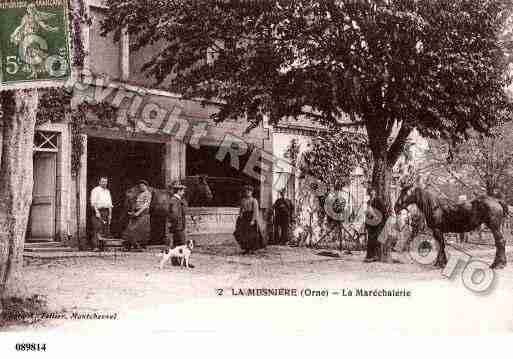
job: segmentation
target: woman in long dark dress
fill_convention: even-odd
[[[127,249],[135,248],[136,249],[141,249],[141,245],[146,246],[150,238],[150,217],[149,210],[152,198],[152,194],[149,189],[148,181],[142,180],[139,183],[139,193],[135,199],[134,208],[128,211],[129,222],[122,236]]]
[[[237,218],[236,229],[234,234],[236,240],[243,251],[244,255],[250,253],[258,249],[264,248],[265,246],[262,233],[258,219],[258,210],[259,208],[257,200],[252,196],[253,188],[250,184],[244,187],[244,196],[241,201],[239,217]]]

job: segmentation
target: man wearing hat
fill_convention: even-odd
[[[286,189],[284,188],[279,191],[281,197],[277,199],[273,206],[274,215],[275,231],[275,240],[277,244],[286,244],[290,239],[290,228],[293,218],[293,205],[291,200],[285,198]]]
[[[172,248],[185,244],[185,236],[186,222],[185,217],[187,209],[187,203],[184,198],[186,186],[177,181],[171,187],[173,194],[170,200],[168,215],[170,225],[169,229],[173,239],[172,242]]]

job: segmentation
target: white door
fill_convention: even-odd
[[[56,191],[56,174],[57,154],[53,152],[34,152],[34,177],[33,200],[30,213],[29,226],[27,233],[27,240],[48,241],[53,241],[55,237]]]

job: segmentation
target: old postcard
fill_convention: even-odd
[[[513,229],[513,109],[511,79],[513,44],[513,5],[503,0],[279,1],[1,0],[0,9],[1,88],[0,97],[0,313],[1,349],[14,356],[27,351],[55,355],[96,353],[103,350],[180,353],[203,348],[211,356],[210,335],[228,338],[250,354],[260,355],[283,335],[297,337],[305,347],[313,336],[344,348],[346,355],[379,355],[389,336],[478,337],[509,334],[513,329],[513,272],[511,264]],[[305,352],[294,345],[280,348],[318,356],[322,343]],[[473,341],[460,348],[476,354]],[[416,345],[413,340],[400,343],[401,349]],[[406,349],[387,355],[414,355]],[[416,358],[429,353],[414,347]]]

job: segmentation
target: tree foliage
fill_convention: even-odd
[[[350,184],[351,179],[351,175],[355,169],[359,166],[364,170],[364,174],[369,174],[371,167],[371,156],[368,148],[368,144],[365,136],[349,132],[329,132],[313,139],[306,150],[301,157],[301,161],[299,165],[301,173],[309,175],[326,183],[327,187],[337,191]]]
[[[513,123],[508,123],[491,130],[491,136],[485,136],[475,132],[470,135],[467,141],[454,147],[450,144],[442,141],[431,140],[424,156],[425,173],[430,174],[431,182],[445,190],[449,183],[453,193],[466,194],[470,196],[485,194],[505,196],[510,199],[513,195],[511,187],[513,180],[513,139],[511,135],[513,128]]]
[[[471,129],[484,134],[497,123],[511,119],[513,109],[504,91],[511,82],[508,74],[508,57],[511,45],[504,36],[511,14],[511,0],[374,0],[365,1],[343,0],[271,0],[251,1],[229,0],[213,2],[209,0],[106,0],[109,9],[103,25],[104,33],[113,33],[118,40],[125,30],[130,36],[132,49],[142,51],[157,43],[159,49],[143,68],[158,86],[172,79],[169,89],[187,98],[198,98],[219,103],[219,111],[213,115],[215,121],[246,119],[252,128],[267,116],[271,124],[285,118],[305,116],[334,128],[356,126],[365,129],[373,161],[372,184],[390,210],[391,172],[414,128],[423,136],[458,141]],[[369,243],[367,256],[379,255],[379,243],[373,238]]]
[[[125,29],[131,37],[132,50],[142,50],[157,42],[163,44],[143,69],[159,84],[170,77],[173,81],[171,89],[188,98],[214,99],[220,101],[220,110],[215,116],[216,120],[248,118],[254,125],[267,115],[273,123],[285,117],[306,115],[323,123],[340,125],[340,119],[349,114],[354,124],[366,127],[373,156],[385,159],[388,168],[393,166],[411,130],[416,127],[421,135],[456,139],[471,127],[483,133],[500,118],[509,118],[511,108],[503,91],[509,80],[506,75],[506,48],[500,40],[500,34],[510,10],[510,2],[502,0],[475,1],[465,0],[315,1],[311,0],[245,1],[230,0],[219,2],[204,0],[165,1],[161,0],[108,0],[109,12],[103,25],[105,33],[114,32],[117,39]]]

